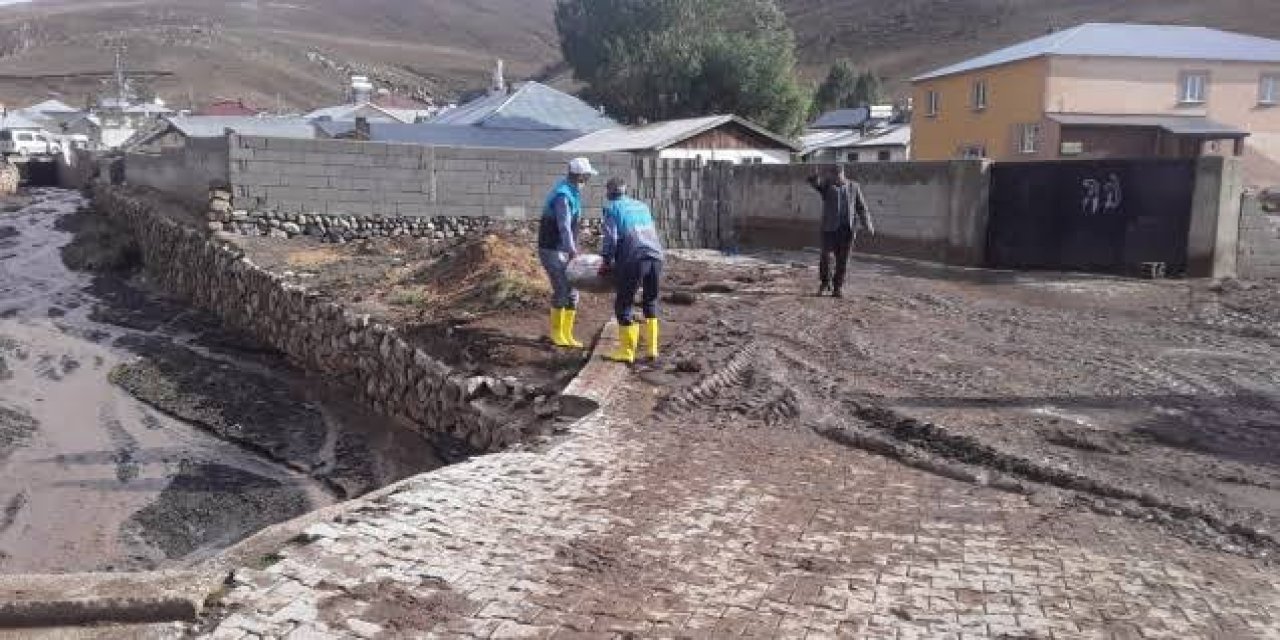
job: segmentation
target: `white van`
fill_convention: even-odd
[[[0,153],[6,156],[15,155],[19,156],[42,155],[48,155],[57,151],[57,144],[42,132],[27,130],[6,130],[0,130]]]

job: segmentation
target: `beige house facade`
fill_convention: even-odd
[[[1256,185],[1280,184],[1280,41],[1202,28],[1147,25],[1091,24],[1033,40],[918,77],[914,81],[915,104],[913,158],[921,160],[939,160],[967,156],[987,157],[998,161],[1243,155],[1247,181]]]

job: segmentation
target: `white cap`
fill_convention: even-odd
[[[572,159],[569,163],[568,170],[570,174],[581,175],[598,175],[598,171],[593,168],[588,158],[582,157]]]

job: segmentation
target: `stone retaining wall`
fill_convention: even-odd
[[[461,376],[426,353],[409,345],[392,327],[371,322],[369,316],[359,315],[258,267],[233,246],[216,244],[199,231],[168,218],[146,194],[102,185],[94,191],[95,209],[128,228],[137,238],[148,277],[163,290],[198,307],[218,314],[227,325],[244,331],[281,352],[308,371],[333,376],[357,390],[374,409],[384,414],[405,419],[427,437],[448,436],[464,441],[477,451],[494,451],[522,440],[525,427],[556,405],[554,399],[513,379],[500,380]]]

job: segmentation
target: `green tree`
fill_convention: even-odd
[[[810,97],[795,79],[794,36],[775,0],[558,0],[555,16],[563,53],[576,78],[588,85],[583,97],[603,105],[610,114],[625,121],[656,120],[719,113],[735,113],[784,133],[795,133],[803,123]]]
[[[817,90],[814,96],[812,114],[816,115],[847,106],[858,85],[859,77],[852,64],[847,60],[838,60],[830,68],[826,77]]]
[[[879,77],[871,71],[866,71],[858,76],[854,89],[848,101],[848,106],[867,106],[879,103],[883,96],[882,85]]]
[[[819,87],[814,97],[812,115],[817,115],[835,109],[867,106],[878,103],[883,95],[881,82],[878,76],[870,71],[858,72],[849,60],[839,60],[831,66],[826,77]]]

